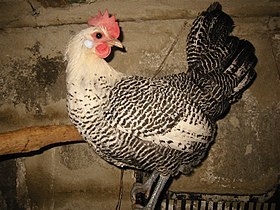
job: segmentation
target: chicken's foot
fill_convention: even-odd
[[[144,184],[142,185],[145,185],[148,181],[153,183],[158,176],[159,175],[159,179],[151,196],[149,200],[149,201],[145,207],[139,206],[141,205],[136,205],[134,206],[134,210],[154,210],[158,200],[159,196],[163,189],[170,176],[170,175],[165,176],[161,175],[157,172],[153,172],[153,173],[147,182]],[[152,184],[148,183],[151,185],[149,189],[149,193],[152,185]],[[134,186],[133,189],[131,190],[134,190]]]
[[[160,174],[156,171],[154,171],[150,176],[149,178],[144,184],[140,183],[134,183],[134,184],[131,191],[131,197],[132,203],[135,203],[136,199],[136,195],[139,193],[143,193],[144,195],[147,200],[150,194],[151,189],[153,185],[153,184],[158,177],[159,175]]]

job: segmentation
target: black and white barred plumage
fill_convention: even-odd
[[[187,39],[187,53],[188,71],[179,74],[166,76],[161,78],[147,78],[136,76],[128,76],[116,71],[103,60],[97,57],[90,57],[83,44],[83,37],[98,30],[105,30],[104,28],[92,27],[84,30],[70,41],[66,54],[68,62],[67,71],[67,87],[68,91],[67,100],[68,109],[71,120],[79,130],[84,139],[92,145],[97,154],[106,160],[120,167],[130,167],[147,171],[156,171],[163,175],[174,176],[180,172],[189,173],[193,167],[199,163],[205,154],[216,133],[216,121],[227,112],[231,103],[237,100],[252,81],[256,75],[254,68],[257,60],[254,53],[254,47],[249,42],[230,35],[233,29],[233,20],[222,11],[219,3],[214,3],[208,9],[196,18]]]

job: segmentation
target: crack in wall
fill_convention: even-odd
[[[274,47],[271,39],[270,38],[270,43],[272,51],[271,49],[271,51],[274,62],[276,67],[278,78],[279,81],[280,79],[280,68],[277,60],[277,56],[274,50]]]
[[[185,21],[179,32],[172,43],[171,44],[170,48],[168,50],[166,55],[163,59],[160,65],[155,73],[152,77],[153,78],[157,76],[163,69],[164,65],[165,64],[168,57],[170,56],[179,40],[180,37],[184,31],[186,27],[187,23],[187,21]]]

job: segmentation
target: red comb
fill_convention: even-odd
[[[109,33],[113,38],[118,38],[120,34],[120,29],[118,25],[118,21],[117,23],[116,20],[115,16],[113,16],[109,17],[108,9],[107,11],[106,9],[103,15],[101,15],[103,14],[99,11],[97,16],[93,17],[91,17],[88,21],[88,25],[91,26],[98,26],[105,27]]]

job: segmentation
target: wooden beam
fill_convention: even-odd
[[[59,143],[71,142],[76,141],[82,141],[82,138],[74,126],[70,125],[49,125],[51,126],[30,127],[4,133],[0,133],[0,155],[12,154],[17,153],[24,153],[38,150],[48,145]]]

